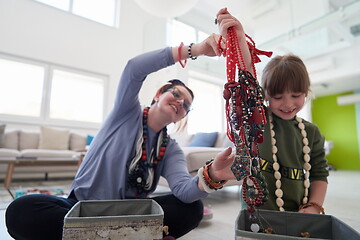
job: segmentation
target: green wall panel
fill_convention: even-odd
[[[320,130],[326,139],[334,142],[334,146],[327,157],[329,163],[338,169],[355,170],[360,170],[360,163],[357,120],[356,119],[356,109],[354,104],[339,106],[336,100],[338,96],[350,94],[353,93],[346,93],[344,94],[334,95],[316,98],[312,104],[312,120],[320,129]]]

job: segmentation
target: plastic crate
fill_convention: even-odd
[[[235,239],[280,239],[278,240],[287,239],[305,239],[301,235],[302,232],[308,232],[310,235],[310,239],[356,240],[360,240],[360,234],[349,226],[333,216],[329,215],[312,214],[292,212],[286,212],[263,210],[257,210],[256,214],[260,220],[262,228],[273,228],[273,234],[261,233],[255,233],[250,230],[249,213],[245,209],[240,211],[236,221]]]
[[[163,235],[163,211],[160,205],[153,200],[149,199],[141,199],[137,200],[125,200],[85,201],[80,201],[74,205],[72,209],[67,214],[64,219],[63,240],[78,239],[76,240],[87,239],[95,240],[98,239],[105,239],[109,240],[122,239],[135,240],[162,239]]]

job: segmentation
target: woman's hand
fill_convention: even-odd
[[[219,48],[218,42],[219,44],[220,35],[218,34],[213,33],[208,37],[200,43],[196,44],[193,45],[191,49],[192,55],[197,56],[203,55],[208,56],[221,56],[222,52]],[[223,50],[226,46],[226,42],[224,38],[222,38],[220,42],[220,46]]]
[[[221,152],[217,154],[212,165],[211,166],[209,170],[210,171],[210,175],[213,181],[218,182],[222,180],[229,180],[236,179],[230,168],[234,160],[234,153],[232,153],[232,149],[233,148],[229,147],[228,148]]]

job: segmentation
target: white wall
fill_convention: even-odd
[[[140,8],[134,1],[120,1],[119,28],[112,28],[43,4],[29,0],[0,0],[0,53],[22,57],[101,74],[108,76],[109,80],[105,97],[105,110],[106,114],[112,108],[119,77],[128,59],[146,51],[158,49],[166,46],[166,19],[151,16]],[[142,103],[148,105],[157,89],[169,79],[178,78],[186,81],[188,69],[183,70],[178,65],[162,70],[150,76],[139,95]],[[222,61],[219,65],[216,61],[197,60],[188,62],[187,68],[198,67],[206,70],[217,69],[224,66]],[[13,123],[8,125],[21,128],[33,128],[34,126]],[[80,129],[84,131],[94,131],[94,129]]]
[[[147,21],[146,15],[141,15],[136,18],[136,21],[130,23],[129,19],[133,18],[132,12],[138,11],[137,6],[131,1],[123,1],[120,9],[120,27],[116,29],[79,17],[43,4],[28,0],[0,0],[0,30],[1,34],[0,43],[0,52],[61,65],[106,75],[110,77],[108,97],[106,109],[110,107],[114,94],[114,89],[117,84],[121,70],[128,58],[142,52],[143,28],[142,23]],[[121,11],[123,9],[127,9],[127,11]]]
[[[160,48],[166,47],[166,19],[152,16],[140,8],[134,1],[128,0],[120,1],[119,12],[119,28],[109,27],[31,0],[0,0],[0,53],[8,54],[101,74],[108,76],[109,80],[106,93],[105,108],[106,114],[112,107],[115,93],[120,75],[128,59],[143,52]],[[277,20],[266,14],[259,15],[247,29],[260,44],[268,39],[263,27],[261,33],[252,29],[262,26],[268,26],[268,31],[281,33],[280,25],[298,26],[319,16],[327,10],[326,0],[321,0],[316,3],[308,1],[295,7],[300,9],[307,7],[308,11],[302,11],[302,16],[295,15],[290,17],[291,11],[286,11],[287,5],[274,5],[267,8],[276,7],[277,14],[283,16]],[[156,90],[168,80],[174,78],[178,78],[186,81],[189,69],[197,69],[225,80],[225,65],[223,60],[211,61],[205,58],[200,58],[195,61],[189,61],[185,71],[178,64],[151,75],[140,93],[140,99],[143,104],[149,104]],[[216,32],[217,28],[213,23],[213,18],[208,17],[202,13],[193,11],[179,17],[180,20],[198,27],[204,31]],[[349,64],[344,61],[336,61],[338,65],[347,66],[352,70],[356,69],[356,60]],[[327,71],[313,73],[312,79],[325,79]],[[263,62],[257,65],[259,78],[261,74],[262,65],[269,60],[262,56]],[[352,56],[358,53],[359,47],[354,50],[346,55]],[[317,59],[311,59],[318,65]],[[310,113],[310,107],[304,111]],[[279,22],[279,19],[288,19]],[[84,129],[87,131],[95,129]],[[309,66],[313,63],[309,61]]]
[[[0,0],[0,52],[3,53],[73,68],[107,75],[109,79],[105,102],[105,111],[108,112],[111,108],[113,104],[114,95],[121,72],[128,59],[142,52],[144,48],[143,44],[144,24],[149,21],[150,16],[146,14],[133,14],[142,10],[132,1],[121,1],[120,12],[120,23],[119,28],[112,28],[60,10],[43,4],[28,0]]]

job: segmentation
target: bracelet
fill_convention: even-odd
[[[191,43],[188,47],[188,54],[189,58],[193,59],[191,60],[196,60],[197,59],[197,55],[196,57],[192,56],[191,49],[193,44],[194,46],[194,43]]]
[[[210,161],[204,168],[203,173],[205,182],[209,187],[209,188],[217,190],[222,188],[227,182],[228,181],[224,180],[217,182],[213,181],[210,176],[209,171],[211,164],[212,166],[213,161]]]
[[[201,167],[198,171],[199,181],[200,183],[203,187],[205,191],[205,192],[210,193],[212,193],[216,191],[215,189],[210,189],[206,183],[205,182],[203,173],[204,167]]]
[[[315,202],[310,202],[305,204],[304,204],[299,207],[299,210],[307,208],[312,206],[316,206],[320,211],[320,213],[325,214],[324,208],[317,203]]]
[[[183,68],[185,68],[185,66],[187,62],[186,58],[184,61],[184,64],[181,60],[181,49],[184,45],[182,41],[178,48],[178,60],[180,64],[182,67]]]

